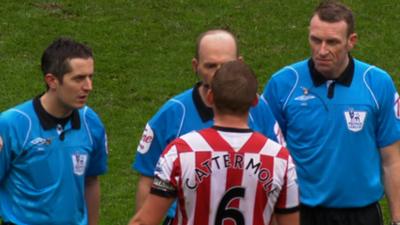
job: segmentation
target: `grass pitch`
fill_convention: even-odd
[[[211,28],[228,28],[238,35],[241,51],[246,61],[256,71],[260,84],[260,92],[272,73],[283,66],[309,56],[307,37],[307,27],[312,10],[318,4],[318,0],[265,0],[261,1],[239,0],[202,1],[186,0],[153,1],[137,0],[96,0],[92,1],[56,0],[33,0],[27,1],[1,1],[0,14],[0,112],[45,91],[39,67],[42,52],[52,40],[60,36],[67,36],[87,43],[93,48],[95,55],[95,85],[89,103],[100,115],[106,126],[108,132],[110,149],[109,173],[101,178],[102,188],[101,225],[115,225],[126,224],[134,210],[134,199],[137,177],[130,168],[142,130],[146,122],[168,98],[192,86],[198,80],[191,70],[191,60],[193,56],[195,39],[199,33]],[[397,85],[400,85],[398,61],[400,16],[400,4],[390,0],[365,1],[359,0],[345,0],[353,9],[357,19],[356,29],[359,35],[359,42],[352,54],[357,58],[376,65],[386,70],[391,74]],[[388,217],[388,210],[384,209],[385,216]]]

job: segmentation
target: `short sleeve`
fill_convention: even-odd
[[[163,153],[158,161],[154,174],[155,178],[152,187],[152,193],[155,193],[161,196],[171,197],[175,197],[178,189],[178,176],[179,178],[178,169],[179,165],[178,158],[178,154],[177,149],[174,143],[171,143],[166,149]]]
[[[86,172],[86,176],[95,176],[103,174],[107,171],[108,167],[107,165],[108,157],[108,145],[106,132],[103,124],[100,119],[95,112],[89,109],[84,116],[86,117],[88,126],[90,127],[89,131],[92,138],[93,143],[92,144],[93,148],[90,155],[90,160],[88,168]]]
[[[182,109],[179,107],[175,107],[176,103],[170,100],[156,113],[146,125],[144,130],[135,155],[135,159],[131,167],[140,173],[140,174],[151,177],[154,176],[155,167],[163,151],[171,141],[178,137],[178,132],[182,117]]]
[[[297,181],[297,177],[294,163],[293,162],[291,157],[289,155],[288,161],[288,165],[284,184],[278,197],[277,203],[276,206],[276,212],[279,213],[288,213],[299,210],[298,209],[299,203],[299,194]]]
[[[385,147],[399,140],[400,140],[400,117],[399,110],[400,104],[398,94],[395,88],[394,83],[390,76],[385,72],[375,67],[367,77],[367,83],[371,86],[373,98],[375,98],[378,102],[379,109],[378,109],[376,134],[377,140],[377,145],[381,148]]]

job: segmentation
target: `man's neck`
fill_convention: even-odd
[[[50,92],[46,92],[43,96],[40,97],[40,101],[45,111],[51,115],[57,118],[63,118],[67,117],[71,114],[73,110],[72,109],[68,109],[55,98]]]
[[[214,125],[216,126],[234,128],[247,129],[249,128],[248,123],[248,115],[239,116],[235,115],[222,114],[215,112],[214,119]]]

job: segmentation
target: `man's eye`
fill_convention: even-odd
[[[205,67],[209,69],[215,68],[217,65],[215,64],[206,64]]]
[[[311,37],[311,41],[314,43],[318,44],[321,43],[321,40],[313,37]]]

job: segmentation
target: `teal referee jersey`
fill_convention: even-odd
[[[287,143],[288,148],[295,162],[298,176],[301,203],[311,206],[319,206],[335,208],[363,207],[381,199],[384,192],[381,173],[381,164],[380,149],[390,145],[400,140],[400,121],[398,96],[391,77],[381,69],[355,59],[351,58],[349,65],[341,76],[336,80],[327,80],[315,70],[311,60],[305,60],[286,67],[274,74],[266,87],[263,96],[268,102],[281,128]]]
[[[84,184],[86,176],[95,176],[105,173],[107,169],[106,137],[103,125],[93,110],[86,106],[78,110],[73,111],[71,118],[63,127],[50,119],[50,115],[43,109],[38,98],[35,98],[0,114],[0,217],[4,220],[20,225],[42,225],[46,224],[59,225],[87,225],[87,213],[84,195]]]

